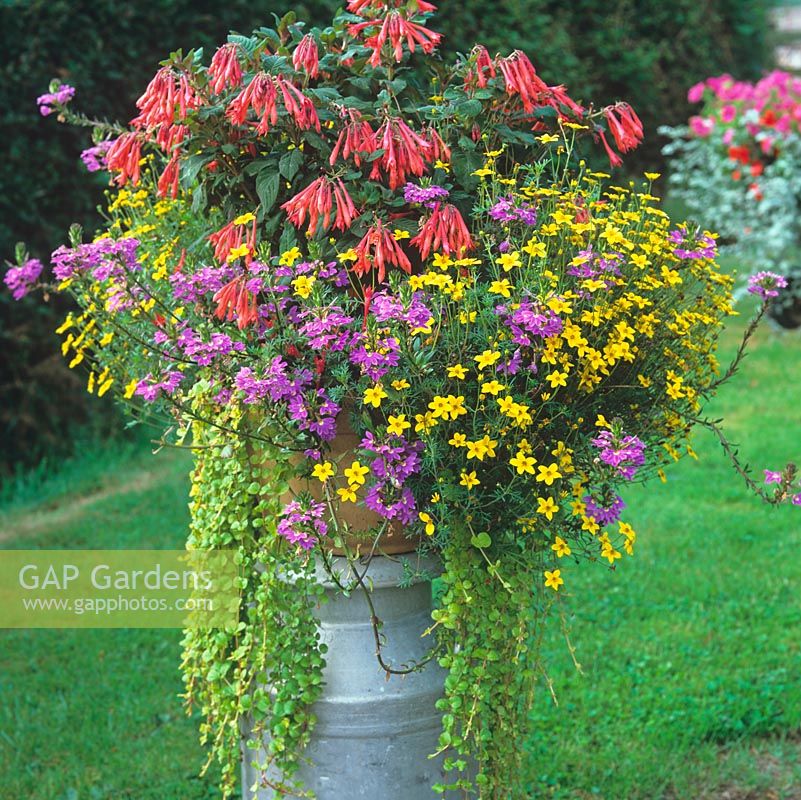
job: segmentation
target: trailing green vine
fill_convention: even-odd
[[[251,438],[231,437],[228,428],[243,434],[248,422],[236,404],[216,416],[223,429],[195,421],[192,425],[196,462],[192,473],[190,549],[234,548],[241,567],[240,622],[234,631],[191,629],[185,632],[183,663],[187,707],[201,712],[201,741],[208,749],[207,769],[215,759],[221,768],[221,787],[224,798],[237,791],[241,758],[256,761],[263,780],[278,793],[301,797],[309,796],[294,776],[316,720],[308,709],[321,694],[325,647],[321,644],[313,607],[324,600],[323,590],[313,578],[313,562],[298,555],[275,531],[281,496],[286,490],[288,468],[279,451]]]
[[[502,800],[522,796],[518,785],[524,752],[520,744],[526,737],[533,692],[540,669],[538,640],[545,603],[534,577],[542,571],[543,552],[525,553],[512,543],[512,551],[492,559],[486,551],[492,547],[487,533],[474,536],[468,524],[451,524],[449,542],[442,552],[445,569],[442,579],[445,589],[433,616],[444,651],[439,663],[448,670],[444,697],[437,705],[444,713],[440,747],[449,754],[445,765],[454,779],[434,787],[439,792],[462,790],[466,797],[478,796],[484,800]],[[504,537],[495,535],[502,548]]]

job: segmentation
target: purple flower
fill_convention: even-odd
[[[590,442],[601,451],[599,457],[602,462],[614,468],[616,472],[627,480],[632,480],[635,476],[638,468],[645,463],[644,452],[647,446],[637,436],[618,436],[611,431],[605,430]]]
[[[97,145],[89,148],[82,151],[80,156],[84,164],[89,172],[95,172],[107,169],[106,154],[113,143],[112,139],[101,142]]]
[[[427,187],[416,186],[410,182],[404,186],[404,199],[406,203],[419,203],[429,208],[433,208],[439,200],[446,199],[449,195],[449,191],[437,185],[431,185]]]
[[[377,382],[388,372],[391,367],[397,366],[400,360],[400,347],[398,341],[395,337],[386,337],[377,340],[375,344],[369,347],[362,345],[352,350],[348,357],[351,363],[360,367],[363,373],[367,375],[372,381]]]
[[[3,279],[7,287],[11,290],[14,300],[18,300],[27,295],[38,279],[43,269],[42,263],[37,259],[27,259],[22,265],[10,268]]]
[[[176,343],[186,357],[201,366],[209,366],[216,358],[228,355],[234,352],[242,352],[246,345],[242,342],[234,342],[227,334],[220,332],[212,332],[208,341],[204,341],[198,333],[186,325],[177,336]]]
[[[169,279],[172,285],[174,298],[181,302],[197,302],[205,296],[212,294],[218,291],[235,276],[236,270],[229,266],[222,266],[218,267],[204,267],[192,274],[185,274],[181,272],[175,272],[170,275]]]
[[[801,506],[801,493],[797,493],[792,497],[791,502],[794,506],[795,505]]]
[[[676,257],[683,260],[695,260],[707,258],[715,258],[717,254],[717,245],[714,239],[707,235],[700,235],[698,230],[691,234],[683,224],[668,233],[668,240],[676,246],[673,252]]]
[[[317,541],[328,533],[327,523],[323,519],[325,504],[311,501],[306,508],[298,501],[292,501],[285,506],[281,513],[281,517],[277,526],[277,533],[292,543],[298,545],[305,550],[313,548]]]
[[[361,447],[375,456],[369,465],[371,473],[375,480],[368,489],[365,498],[365,505],[386,519],[398,521],[406,525],[411,524],[416,518],[416,504],[411,490],[403,485],[407,478],[419,472],[421,466],[420,453],[425,446],[419,441],[411,443],[401,436],[392,436],[392,444],[379,442],[369,430],[361,440]]]
[[[316,350],[342,351],[354,344],[355,331],[343,331],[342,328],[351,324],[355,319],[345,314],[341,308],[334,306],[324,309],[305,309],[300,313],[299,320],[303,320],[297,331],[304,337],[310,347]]]
[[[54,105],[64,105],[70,101],[75,93],[75,88],[65,84],[61,84],[55,92],[47,93],[43,94],[36,99],[41,115],[46,116],[50,114],[55,110]]]
[[[615,495],[613,500],[606,507],[596,503],[591,495],[587,495],[582,498],[586,509],[586,514],[594,519],[597,523],[603,527],[607,526],[619,520],[622,512],[626,505],[620,496]]]
[[[131,238],[116,240],[109,238],[102,238],[95,242],[82,244],[73,249],[62,246],[52,253],[51,261],[55,277],[61,281],[71,278],[77,273],[90,272],[95,280],[103,281],[111,277],[122,277],[127,272],[138,270],[139,266],[137,259],[138,240]]]
[[[139,382],[135,390],[135,394],[142,397],[148,402],[153,402],[163,393],[167,395],[172,395],[177,389],[184,376],[180,371],[173,370],[166,373],[165,377],[161,381],[157,381],[150,375]]]
[[[761,271],[749,277],[748,282],[748,292],[758,296],[765,300],[779,296],[779,289],[787,288],[787,280],[782,276],[772,272],[766,271]]]
[[[529,348],[534,342],[532,337],[538,337],[544,339],[557,335],[562,331],[564,326],[562,321],[555,313],[539,302],[524,297],[514,310],[505,305],[496,306],[495,311],[507,324],[511,332],[513,341],[517,344]]]
[[[766,469],[764,471],[766,484],[771,484],[775,483],[780,484],[782,481],[782,473],[778,471],[773,471]]]
[[[489,210],[489,215],[497,221],[506,222],[513,222],[520,221],[529,226],[535,226],[537,223],[537,215],[535,207],[528,203],[516,204],[512,196],[507,196],[499,199]]]

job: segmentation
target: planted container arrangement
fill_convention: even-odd
[[[755,83],[739,81],[729,75],[713,76],[689,89],[689,102],[702,104],[699,114],[692,117],[686,126],[659,129],[673,140],[663,150],[671,159],[671,185],[675,195],[701,224],[712,226],[721,236],[721,252],[757,271],[771,270],[781,276],[780,293],[768,312],[780,326],[791,329],[801,327],[801,78],[776,70]],[[746,291],[745,282],[738,289]]]
[[[600,142],[614,167],[643,137],[637,116],[625,102],[597,110],[542,82],[526,54],[492,55],[479,45],[450,65],[436,57],[439,35],[427,26],[434,6],[421,0],[351,0],[329,28],[307,31],[291,14],[248,37],[231,36],[206,65],[200,52],[170,55],[138,101],[139,114],[126,129],[87,119],[70,108],[72,88],[58,84],[39,100],[42,111],[94,129],[95,145],[83,155],[89,168],[109,170],[114,184],[104,230],[86,242],[78,229],[52,256],[52,282],[22,250],[5,280],[20,297],[37,283],[71,293],[80,307],[59,328],[70,366],[87,368],[89,391],[119,395],[140,415],[166,420],[161,442],[193,449],[190,548],[234,548],[242,564],[240,621],[236,630],[187,631],[183,664],[187,704],[201,709],[201,737],[221,769],[221,794],[234,795],[243,761],[246,796],[334,796],[518,798],[524,796],[520,767],[534,689],[542,673],[537,647],[543,617],[563,593],[581,559],[611,568],[637,548],[621,492],[688,453],[691,428],[705,425],[727,442],[703,406],[736,369],[746,343],[725,371],[715,359],[716,338],[731,308],[731,280],[717,268],[715,235],[668,219],[648,186],[612,186],[580,158],[583,145]],[[794,466],[769,475],[776,488],[762,489],[732,454],[737,471],[768,502],[801,502]],[[766,273],[751,282],[765,303],[745,334],[748,340],[781,279]],[[429,581],[441,581],[432,610]]]

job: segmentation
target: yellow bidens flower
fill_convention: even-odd
[[[556,535],[554,543],[551,548],[556,554],[558,558],[571,555],[572,551],[567,542],[560,537]]]
[[[425,528],[424,528],[426,535],[431,536],[435,533],[435,526],[433,521],[431,517],[428,513],[424,512],[419,512],[418,516],[420,521],[424,523]]]
[[[316,279],[312,276],[301,275],[297,277],[292,281],[292,285],[295,291],[295,294],[303,299],[307,299],[311,295],[312,289]]]
[[[551,521],[555,513],[559,511],[559,507],[551,497],[544,498],[538,496],[537,501],[538,505],[537,509],[537,513],[545,516],[549,522]]]
[[[440,418],[454,420],[462,415],[466,415],[467,411],[463,405],[465,399],[463,395],[455,396],[451,394],[446,397],[440,396],[435,396],[429,404],[433,418],[436,419]]]
[[[508,253],[504,253],[496,260],[503,270],[507,272],[511,270],[515,267],[521,266],[521,260],[520,253],[516,251]]]
[[[411,423],[406,420],[406,414],[400,414],[396,416],[390,415],[388,418],[387,432],[395,435],[402,436],[405,430],[411,428]]]
[[[410,388],[411,384],[405,379],[396,380],[392,381],[391,385],[393,389],[397,391],[401,391]]]
[[[475,486],[480,484],[480,480],[476,477],[476,470],[469,473],[463,471],[460,475],[460,485],[465,486],[469,491]]]
[[[496,396],[500,391],[504,390],[506,386],[493,379],[492,381],[482,383],[481,388],[481,393],[485,394],[489,394]]]
[[[490,285],[489,292],[493,294],[498,294],[506,298],[510,298],[511,294],[512,284],[506,279],[493,281]]]
[[[495,448],[499,442],[492,440],[489,436],[485,435],[482,439],[475,441],[469,441],[466,443],[467,451],[467,458],[471,459],[475,458],[482,462],[485,457],[495,458]]]
[[[356,486],[351,484],[346,487],[339,488],[335,491],[339,497],[341,502],[356,502],[357,498],[356,493]]]
[[[296,246],[282,253],[279,260],[279,264],[282,266],[291,266],[301,258],[302,254],[300,249]]]
[[[351,485],[360,486],[365,483],[365,477],[369,471],[369,468],[360,464],[361,463],[357,460],[352,462],[351,466],[345,469],[343,473]]]
[[[494,365],[499,360],[501,356],[500,352],[488,350],[484,350],[480,355],[474,357],[474,359],[477,363],[479,371],[480,371]]]
[[[538,468],[538,473],[536,479],[537,481],[546,483],[549,486],[553,484],[556,479],[563,477],[559,471],[559,467],[555,462],[547,466],[541,465]]]
[[[455,447],[466,447],[467,443],[467,439],[465,434],[457,432],[453,434],[452,438],[449,440],[449,444]]]
[[[331,477],[334,475],[334,468],[331,462],[327,461],[316,464],[315,465],[312,471],[312,476],[324,483]]]
[[[368,387],[364,392],[363,399],[366,405],[371,405],[375,408],[380,407],[382,400],[388,396],[383,387],[380,383],[372,387]]]
[[[454,378],[458,380],[464,380],[467,374],[467,369],[463,365],[459,364],[455,364],[455,365],[448,367],[447,374],[449,378]]]
[[[558,569],[544,572],[545,580],[545,587],[551,588],[557,592],[560,586],[564,585],[564,581],[561,577],[561,570]]]
[[[534,466],[536,463],[536,459],[532,456],[527,456],[521,449],[514,457],[510,459],[510,464],[516,468],[517,474],[535,474]]]

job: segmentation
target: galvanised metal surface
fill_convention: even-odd
[[[433,660],[418,672],[388,678],[377,662],[369,606],[360,588],[346,598],[334,586],[321,568],[317,572],[330,601],[317,609],[322,639],[327,645],[324,694],[312,709],[318,720],[305,754],[312,762],[301,767],[299,774],[306,788],[314,791],[318,800],[349,800],[354,797],[375,800],[435,800],[431,786],[442,779],[442,757],[428,759],[437,748],[441,716],[434,705],[443,693],[445,671]],[[402,589],[398,585],[405,575],[400,558],[373,557],[367,574],[372,586],[371,597],[382,626],[384,662],[396,668],[412,660],[421,661],[433,645],[430,637],[420,636],[431,624],[431,582],[422,580]],[[243,795],[246,800],[273,800],[277,795],[269,788],[250,790],[260,775],[252,766],[253,751],[247,751],[243,765]],[[440,571],[436,560],[407,556],[413,566],[434,575]],[[347,580],[349,569],[346,559],[334,558],[334,569]]]

